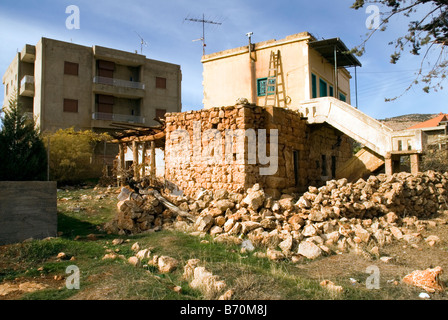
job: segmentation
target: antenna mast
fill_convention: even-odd
[[[142,55],[143,46],[147,47],[145,46],[147,46],[147,42],[136,32],[135,32],[141,40],[141,51],[140,51]]]
[[[202,38],[200,38],[192,41],[197,41],[201,40],[202,41],[203,51],[203,55],[205,55],[205,49],[206,45],[205,40],[205,24],[207,23],[209,24],[222,25],[222,23],[209,20],[205,20],[205,16],[203,13],[202,18],[202,19],[189,18],[185,18],[186,21],[189,21],[202,23],[202,32],[203,30]]]

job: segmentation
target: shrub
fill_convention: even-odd
[[[47,172],[47,154],[42,140],[40,135],[40,131],[36,124],[35,119],[26,116],[16,98],[9,100],[9,107],[4,109],[3,123],[0,132],[0,180],[9,181],[46,180]]]
[[[60,129],[54,133],[47,135],[45,140],[47,144],[49,140],[50,156],[49,160],[50,168],[50,178],[61,183],[78,183],[90,179],[97,178],[101,175],[102,163],[95,160],[95,148],[98,143],[110,139],[110,136],[104,133],[96,133],[90,130],[80,131],[76,131],[72,127],[67,129]]]

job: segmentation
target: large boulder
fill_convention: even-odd
[[[315,244],[309,241],[302,241],[299,245],[298,250],[298,254],[304,256],[309,259],[315,259],[322,255],[323,251]]]

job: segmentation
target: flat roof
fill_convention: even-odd
[[[353,54],[349,53],[350,51],[342,41],[338,38],[332,38],[330,39],[318,40],[309,42],[309,46],[318,52],[326,59],[333,64],[335,63],[334,51],[336,48],[336,55],[337,63],[338,67],[352,67],[357,66],[361,67],[362,65],[359,61]]]

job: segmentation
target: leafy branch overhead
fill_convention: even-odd
[[[400,18],[409,20],[407,30],[404,35],[398,37],[388,44],[394,46],[394,51],[391,55],[390,63],[395,64],[401,59],[403,53],[407,51],[411,54],[417,56],[422,56],[415,79],[405,90],[403,94],[409,90],[415,84],[422,82],[424,85],[423,90],[428,93],[433,90],[443,89],[442,84],[447,75],[447,71],[448,61],[446,53],[448,42],[448,0],[356,0],[352,6],[355,10],[372,5],[377,5],[380,7],[385,8],[385,12],[380,11],[380,23],[378,27],[371,30],[361,44],[350,51],[359,56],[364,54],[366,44],[376,31],[385,31],[392,22],[392,18]],[[399,97],[385,100],[388,101],[394,100]]]

